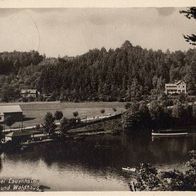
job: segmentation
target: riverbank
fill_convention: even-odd
[[[67,128],[67,132],[66,133],[62,133],[59,126],[60,124],[58,123],[56,128],[52,134],[46,133],[43,126],[40,125],[38,129],[36,126],[30,127],[28,127],[21,129],[4,130],[4,136],[5,136],[2,142],[2,149],[4,150],[9,149],[13,150],[15,147],[16,149],[20,148],[24,149],[25,148],[32,145],[51,142],[56,141],[60,141],[64,140],[65,141],[70,139],[74,140],[83,139],[86,137],[107,134],[118,134],[122,131],[121,120],[121,115],[123,114],[112,114],[108,116],[104,116],[94,119],[94,118],[90,120],[86,119],[86,120],[76,124],[72,126]]]

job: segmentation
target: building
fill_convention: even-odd
[[[23,118],[23,113],[21,107],[18,105],[5,105],[7,106],[3,105],[5,106],[0,106],[0,123],[5,122],[3,121],[7,118],[6,117],[10,116],[14,118],[12,119],[15,121],[21,121]]]
[[[9,133],[5,135],[5,142],[9,142],[9,141],[13,143],[14,144],[20,144],[21,142],[25,142],[31,139],[31,132],[27,131],[16,131]]]
[[[178,81],[174,83],[169,83],[165,84],[165,94],[178,94],[182,93],[186,94],[187,93],[186,88],[186,84],[185,82],[180,80],[181,81]]]
[[[21,91],[21,95],[23,98],[27,98],[32,97],[33,98],[37,98],[40,93],[35,89],[22,89]]]

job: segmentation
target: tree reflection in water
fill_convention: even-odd
[[[122,167],[134,167],[141,163],[149,163],[153,165],[172,166],[170,165],[179,164],[185,161],[187,152],[196,148],[195,140],[196,136],[176,138],[167,138],[155,139],[153,142],[151,137],[128,136],[124,134],[116,136],[110,135],[89,137],[82,140],[75,140],[63,142],[57,142],[37,145],[20,152],[5,155],[5,161],[1,162],[1,169],[2,171],[2,166],[6,168],[11,167],[15,167],[14,163],[18,164],[21,167],[31,168],[31,169],[39,167],[40,171],[48,172],[52,175],[56,175],[62,178],[61,173],[74,176],[77,172],[82,173],[82,175],[86,175],[95,176],[96,180],[98,176],[104,178],[109,175],[116,179],[117,178],[122,180]],[[46,175],[40,173],[40,179],[42,175]],[[4,171],[5,175],[6,171]]]

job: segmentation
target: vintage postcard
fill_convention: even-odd
[[[0,1],[0,192],[36,192],[101,191],[146,192],[159,191],[196,191],[196,47],[196,2],[192,0],[190,4],[151,3],[135,3],[131,1],[124,3],[118,1],[101,3],[84,1],[84,3],[59,1],[47,3],[41,0],[39,4],[23,2],[22,4]]]

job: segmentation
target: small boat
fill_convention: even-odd
[[[166,132],[152,132],[152,136],[166,137],[173,136],[184,136],[188,135],[188,132],[170,132],[172,133]]]
[[[122,170],[126,172],[133,173],[136,171],[136,168],[124,167],[122,167]]]

